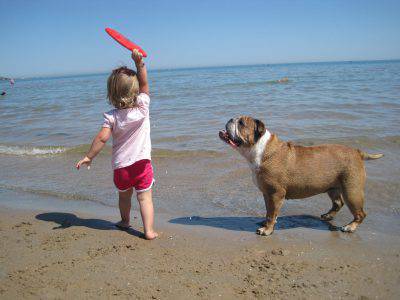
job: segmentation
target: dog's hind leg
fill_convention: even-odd
[[[343,195],[344,201],[349,208],[354,218],[353,221],[346,225],[340,229],[344,232],[354,232],[358,226],[363,221],[366,216],[366,214],[363,209],[364,201],[364,193],[365,177],[361,176],[360,178],[353,178],[344,184],[343,189]]]
[[[344,203],[343,196],[341,190],[337,188],[338,189],[331,189],[327,191],[328,195],[332,201],[332,208],[326,213],[322,215],[321,214],[321,219],[327,221],[329,221],[333,219],[339,210],[343,207]]]

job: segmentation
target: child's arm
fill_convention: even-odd
[[[112,132],[111,128],[103,127],[96,136],[93,141],[90,149],[84,158],[77,162],[76,167],[79,170],[81,166],[86,164],[89,169],[91,163],[93,159],[102,149],[110,137],[112,133]]]
[[[141,93],[145,93],[149,95],[149,86],[147,78],[147,70],[142,58],[143,58],[142,54],[136,50],[132,50],[132,59],[134,60],[137,70],[137,76],[139,83],[139,92]]]

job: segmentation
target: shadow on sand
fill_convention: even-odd
[[[106,220],[89,218],[89,219],[80,218],[75,215],[71,213],[53,212],[48,213],[44,213],[36,215],[36,219],[43,221],[52,222],[60,224],[52,229],[63,229],[75,226],[81,226],[93,229],[102,230],[122,230],[116,227],[114,223]],[[127,229],[122,229],[127,233],[137,237],[144,238],[144,235],[140,232],[132,228]]]
[[[236,231],[246,231],[253,232],[261,226],[265,218],[251,217],[205,217],[194,216],[188,217],[177,218],[169,220],[170,223],[177,224],[197,226],[199,225],[219,228]],[[283,230],[295,228],[309,228],[319,230],[334,231],[338,231],[339,228],[326,221],[324,221],[317,217],[310,215],[291,215],[289,216],[284,216],[278,217],[278,221],[275,227],[275,230]]]

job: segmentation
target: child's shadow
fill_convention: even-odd
[[[36,215],[36,219],[44,221],[52,222],[60,224],[52,229],[63,229],[74,226],[81,226],[94,229],[101,230],[121,230],[114,225],[116,224],[106,220],[98,219],[86,219],[80,218],[75,215],[71,213],[52,212],[48,213],[44,213]],[[140,232],[132,228],[122,230],[130,234],[137,237],[144,238],[144,235]]]
[[[169,220],[170,223],[197,226],[206,226],[219,228],[236,231],[246,231],[253,232],[262,225],[266,218],[250,217],[205,217],[193,216],[191,217],[182,217]],[[337,231],[340,229],[327,221],[323,221],[319,218],[309,215],[292,215],[290,216],[284,216],[278,217],[278,221],[275,227],[275,230],[284,230],[294,228],[310,228],[318,230]]]

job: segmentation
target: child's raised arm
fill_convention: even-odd
[[[102,149],[110,137],[112,133],[112,129],[105,127],[103,127],[96,136],[93,140],[92,144],[90,149],[84,158],[77,162],[76,167],[79,170],[81,166],[86,164],[89,169],[91,163],[93,159]]]
[[[143,57],[141,53],[135,49],[135,50],[132,51],[132,59],[134,60],[137,70],[137,76],[139,83],[139,92],[141,93],[145,93],[149,95],[149,86],[147,78],[147,70],[144,62],[143,61]]]

